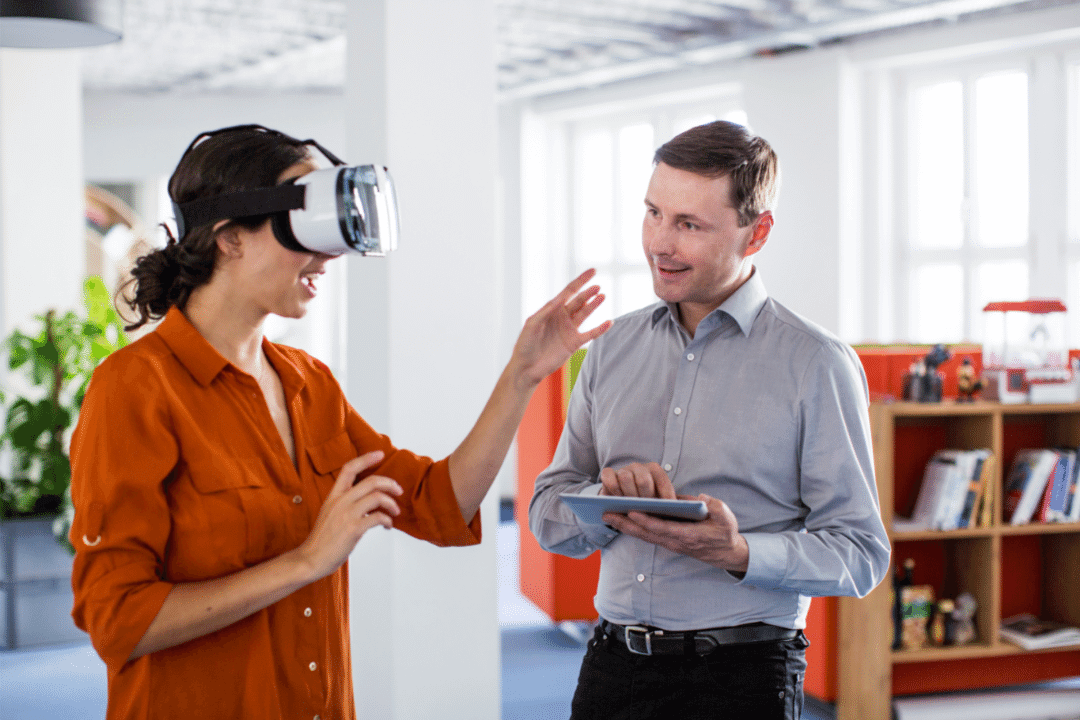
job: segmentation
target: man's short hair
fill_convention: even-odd
[[[729,121],[715,121],[694,127],[676,136],[660,147],[654,154],[654,163],[663,163],[671,167],[712,178],[731,176],[732,205],[738,213],[740,225],[746,227],[763,212],[774,208],[778,194],[780,182],[779,161],[771,146],[762,138],[751,133],[743,126]]]

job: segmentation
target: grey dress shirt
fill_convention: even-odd
[[[578,558],[603,550],[595,607],[603,618],[619,624],[645,624],[673,631],[728,626],[760,621],[788,628],[804,628],[811,596],[866,595],[885,575],[889,560],[889,541],[879,513],[872,458],[865,373],[853,350],[826,331],[769,299],[758,271],[698,326],[692,339],[678,321],[676,306],[660,303],[618,318],[610,330],[591,344],[570,400],[567,420],[551,465],[538,477],[529,510],[530,528],[545,549]],[[743,577],[599,525],[582,524],[558,496],[561,492],[598,493],[600,469],[656,461],[666,470],[679,495],[706,494],[723,500],[733,511],[749,547],[749,567]]]

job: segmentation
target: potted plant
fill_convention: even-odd
[[[5,403],[4,424],[0,433],[0,539],[0,582],[7,607],[0,622],[7,647],[69,640],[79,636],[69,618],[42,618],[53,604],[63,609],[65,617],[70,611],[70,545],[66,537],[73,512],[70,501],[69,432],[76,419],[93,369],[111,352],[126,344],[122,321],[113,307],[103,280],[92,276],[84,284],[85,313],[50,311],[35,318],[40,324],[36,335],[14,330],[4,342],[12,372],[0,401]]]

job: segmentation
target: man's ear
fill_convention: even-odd
[[[745,257],[755,254],[760,251],[767,241],[774,223],[774,219],[771,211],[765,210],[754,220],[752,234],[744,256]]]

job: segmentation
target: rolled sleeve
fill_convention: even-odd
[[[355,410],[348,408],[347,430],[358,453],[362,454],[375,450],[381,450],[386,454],[383,462],[364,475],[376,474],[392,478],[402,486],[404,492],[399,502],[401,514],[394,518],[394,527],[412,536],[439,546],[466,546],[481,543],[482,529],[480,510],[467,524],[463,517],[450,479],[448,459],[436,461],[393,446],[389,438],[376,432]]]
[[[72,574],[74,601],[72,614],[77,626],[87,631],[96,650],[112,671],[122,666],[130,656],[171,590],[172,584],[164,581],[164,560],[170,529],[170,515],[163,485],[176,463],[179,452],[166,415],[153,396],[160,391],[152,370],[144,362],[107,362],[96,370],[88,389],[72,439],[72,497],[76,512],[69,536],[76,551]],[[130,387],[140,387],[139,395],[130,392]]]

